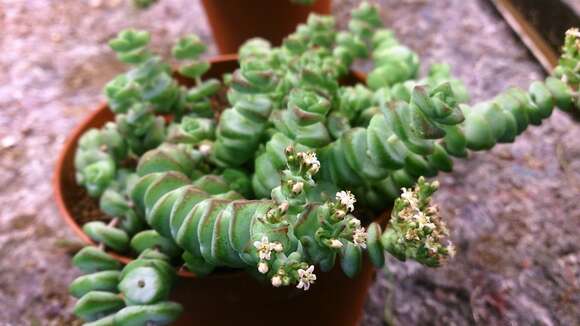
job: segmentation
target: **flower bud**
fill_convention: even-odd
[[[314,174],[318,173],[319,169],[320,169],[320,165],[316,164],[315,164],[313,165],[312,165],[310,169],[309,168],[308,173],[311,175],[316,175]]]
[[[267,263],[266,263],[262,261],[258,265],[258,271],[263,274],[265,274],[269,271],[269,267],[268,267]]]
[[[336,249],[342,248],[343,247],[343,243],[340,241],[336,239],[331,239],[329,242],[329,247]]]
[[[199,149],[199,152],[204,156],[208,156],[211,152],[212,146],[210,144],[204,143],[205,144],[201,144],[198,149]]]
[[[280,276],[276,275],[277,276],[272,277],[271,282],[274,287],[280,287],[282,284],[282,278]]]
[[[288,202],[285,202],[281,203],[278,207],[278,209],[280,213],[286,213],[289,207],[289,206]]]
[[[283,247],[281,243],[277,242],[276,242],[272,244],[272,249],[277,252],[279,252],[283,251]]]
[[[335,211],[335,216],[340,219],[342,219],[346,214],[347,213],[343,210],[339,210],[341,209]]]
[[[355,229],[360,227],[361,225],[361,224],[360,220],[356,218],[353,218],[348,222],[350,227],[355,228]]]
[[[432,182],[431,186],[436,190],[439,188],[440,184],[438,180],[436,180]]]
[[[302,182],[296,182],[292,187],[292,192],[296,194],[298,194],[302,192],[304,185],[304,183]]]

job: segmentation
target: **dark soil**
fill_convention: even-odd
[[[106,221],[109,219],[104,218],[104,214],[100,211],[98,204],[95,199],[89,197],[86,191],[82,190],[79,194],[78,199],[75,204],[71,207],[71,213],[79,225],[81,226],[88,222],[93,221]]]
[[[0,178],[0,325],[71,325],[79,322],[70,315],[74,301],[67,293],[68,284],[79,273],[70,265],[70,257],[80,244],[59,216],[53,201],[50,180],[55,160],[67,134],[103,98],[99,95],[103,84],[123,69],[106,46],[106,41],[122,28],[131,26],[151,30],[154,48],[166,55],[176,37],[194,31],[215,50],[199,1],[165,0],[147,11],[137,11],[125,0],[34,0],[20,1],[0,0]],[[578,241],[580,226],[580,128],[564,114],[557,112],[541,126],[529,129],[513,145],[499,145],[489,153],[476,153],[466,160],[456,162],[455,172],[440,176],[441,188],[436,199],[452,228],[452,238],[460,248],[457,257],[446,267],[431,270],[413,263],[403,263],[390,259],[370,293],[363,325],[381,325],[385,315],[389,324],[412,325],[577,325],[580,318],[580,245]],[[542,70],[486,0],[383,0],[384,19],[404,43],[419,52],[425,63],[444,61],[452,64],[454,73],[468,84],[475,101],[485,99],[510,86],[526,87],[532,80],[543,78]],[[357,1],[335,1],[334,11],[341,25]]]

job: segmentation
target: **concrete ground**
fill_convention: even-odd
[[[78,241],[60,218],[53,201],[50,183],[54,162],[67,134],[102,98],[101,89],[105,82],[124,69],[115,59],[105,43],[121,29],[129,26],[151,30],[154,48],[165,54],[179,35],[196,32],[215,50],[200,2],[191,0],[166,0],[146,11],[137,11],[127,1],[115,0],[0,0],[0,325],[68,325],[78,323],[70,314],[74,301],[67,293],[68,283],[79,273],[70,265],[70,254]],[[452,174],[441,175],[441,188],[436,199],[447,217],[459,251],[455,260],[445,267],[433,270],[410,263],[402,264],[391,259],[371,290],[363,325],[381,325],[386,315],[386,323],[404,325],[576,325],[580,319],[580,204],[580,127],[558,111],[541,126],[528,130],[512,145],[500,145],[490,152],[473,154],[468,160],[458,161]],[[404,43],[419,52],[424,63],[443,61],[452,64],[454,73],[468,84],[475,101],[485,99],[512,85],[526,87],[533,80],[544,77],[541,69],[492,8],[487,0],[381,0],[385,23],[393,28]],[[334,13],[342,24],[356,1],[334,1]]]

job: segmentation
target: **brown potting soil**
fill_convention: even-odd
[[[87,193],[84,189],[76,193],[78,194],[76,204],[71,207],[73,215],[80,226],[81,226],[88,222],[93,221],[102,221],[107,222],[111,219],[100,210],[96,199],[89,197]]]

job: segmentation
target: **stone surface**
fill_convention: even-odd
[[[59,217],[53,201],[50,183],[54,162],[67,134],[102,98],[100,92],[104,83],[123,69],[106,46],[106,41],[122,28],[131,26],[151,30],[155,50],[166,53],[177,36],[194,31],[212,45],[212,40],[200,3],[192,0],[166,0],[146,11],[139,11],[123,0],[25,0],[0,0],[0,180],[0,325],[68,325],[79,323],[70,314],[74,301],[67,293],[68,284],[78,273],[70,264],[70,256],[78,241]],[[580,319],[580,246],[577,233],[580,228],[580,128],[565,115],[558,112],[540,127],[531,128],[512,145],[499,145],[491,152],[474,154],[467,160],[457,161],[454,173],[441,175],[441,189],[436,198],[452,229],[452,238],[459,247],[457,258],[445,267],[435,270],[389,260],[388,269],[381,273],[370,294],[363,325],[381,325],[386,306],[387,323],[404,325],[434,324],[438,325],[495,324],[530,325],[572,325]],[[467,83],[475,100],[485,99],[512,85],[526,87],[532,80],[544,77],[539,67],[486,0],[390,1],[379,1],[384,10],[384,21],[394,29],[401,40],[419,53],[426,63],[444,60],[453,65],[453,72]],[[334,11],[342,25],[356,1],[335,1]]]

